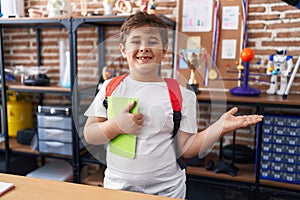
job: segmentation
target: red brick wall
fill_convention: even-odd
[[[299,48],[300,38],[299,30],[300,24],[298,19],[300,15],[300,10],[287,4],[280,0],[268,1],[270,0],[251,0],[249,5],[248,26],[249,39],[248,46],[252,48],[255,52],[255,58],[253,62],[261,61],[260,72],[264,72],[268,62],[269,55],[274,53],[277,47],[285,47],[288,53],[294,57],[295,64],[300,52]],[[16,30],[5,30],[5,61],[8,66],[14,66],[20,64],[33,67],[36,63],[35,46],[35,31],[20,29]],[[89,59],[88,66],[97,66],[97,55],[88,55],[96,48],[97,38],[96,29],[80,29],[78,33],[78,59],[79,71],[82,76],[83,83],[90,81],[91,82],[97,80],[97,68],[93,68],[87,69],[87,58]],[[57,38],[66,37],[66,35],[54,29],[55,30],[43,31],[43,65],[54,67],[49,72],[55,83],[58,78],[57,74],[58,70],[58,59]],[[164,14],[172,19],[176,20],[177,16],[178,5],[177,1],[156,0],[157,14]],[[35,0],[25,0],[25,10],[27,14],[28,8],[36,8],[43,11],[46,16],[46,0],[39,1]],[[103,14],[103,8],[102,1],[98,0],[88,0],[88,12]],[[299,72],[291,89],[291,93],[300,93]],[[116,55],[118,51],[118,44],[108,48],[109,58]],[[80,16],[80,0],[70,0],[77,5],[73,16]],[[118,33],[118,28],[116,29],[110,29],[106,32],[108,37]],[[268,83],[254,83],[264,91],[268,88]],[[91,78],[90,73],[96,75]],[[16,42],[19,47],[15,47]],[[139,9],[135,6],[134,10]],[[84,68],[80,67],[84,65]]]
[[[255,58],[254,62],[257,62],[257,60],[261,60],[261,65],[263,69],[259,70],[262,72],[265,72],[265,67],[267,66],[269,55],[274,54],[276,49],[279,47],[283,47],[287,50],[287,54],[292,55],[294,63],[295,65],[300,53],[299,42],[300,36],[299,31],[300,23],[299,19],[300,15],[300,10],[295,7],[289,5],[280,0],[251,0],[249,5],[248,26],[249,39],[248,46],[252,48],[255,52]],[[291,89],[290,93],[295,93],[299,94],[300,89],[299,76],[299,70],[296,79],[295,77],[294,83]],[[263,90],[269,87],[266,83],[261,83],[260,86]]]

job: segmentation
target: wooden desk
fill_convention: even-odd
[[[140,193],[131,192],[115,190],[105,189],[101,187],[92,186],[65,182],[61,182],[55,181],[29,177],[6,174],[0,174],[0,181],[5,182],[10,182],[15,184],[15,188],[9,191],[2,196],[1,195],[1,200],[19,200],[17,199],[28,200],[42,199],[45,200],[70,200],[68,199],[77,200],[82,200],[86,199],[91,200],[101,199],[106,200],[132,200],[136,199],[141,200],[162,200],[175,199],[171,198],[153,195],[148,195]]]

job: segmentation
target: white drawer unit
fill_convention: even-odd
[[[38,106],[37,119],[38,127],[49,128],[63,129],[70,130],[72,129],[71,106]]]
[[[72,156],[72,143],[68,143],[55,141],[49,141],[39,140],[39,151],[42,153],[50,153],[64,155],[68,156]],[[81,141],[80,143],[80,149],[84,148],[83,147],[83,143]]]
[[[69,129],[67,130],[71,129],[71,121],[72,121],[71,117],[55,116],[50,116],[42,115],[38,114],[37,117],[38,123],[38,127],[52,128]]]
[[[43,153],[52,153],[56,154],[67,155],[71,156],[72,154],[72,143],[68,143],[53,141],[47,141],[39,140],[39,151]]]
[[[67,142],[71,143],[72,141],[72,132],[69,130],[58,129],[46,128],[38,128],[39,138],[39,140],[49,140],[63,142]]]
[[[50,153],[63,155],[72,156],[73,149],[72,126],[71,110],[71,106],[38,106],[37,118],[38,134],[38,148],[41,153]]]

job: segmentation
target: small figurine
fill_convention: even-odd
[[[65,17],[69,17],[73,14],[72,13],[76,8],[76,4],[74,3],[70,3],[69,0],[48,0],[47,5],[48,17],[61,17],[61,16]]]
[[[48,0],[47,5],[48,17],[57,17],[62,15],[61,11],[64,9],[65,3],[63,0]]]
[[[66,17],[70,17],[72,16],[72,12],[74,12],[77,6],[75,2],[70,3],[70,0],[64,0],[64,9],[62,11],[62,16]]]
[[[136,2],[136,6],[140,8],[138,9],[143,12],[148,12],[149,0],[139,0]]]
[[[156,14],[156,11],[155,0],[151,0],[150,2],[150,6],[148,8],[148,13],[151,14]]]
[[[276,54],[274,54],[270,55],[267,71],[267,75],[271,75],[270,83],[271,82],[269,89],[265,92],[268,94],[272,94],[283,95],[286,89],[287,85],[287,78],[290,74],[293,67],[293,60],[292,56],[288,55],[286,55],[286,50],[282,48],[279,48],[276,50]],[[278,91],[278,75],[280,75],[280,88]]]
[[[104,15],[113,15],[113,10],[114,0],[104,0],[103,3],[104,11]]]
[[[128,0],[117,0],[115,4],[115,7],[117,11],[121,14],[126,15],[130,15],[132,12],[132,3]]]

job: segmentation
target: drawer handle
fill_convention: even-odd
[[[45,142],[46,145],[52,147],[60,147],[64,145],[64,143],[58,142]]]
[[[49,121],[59,121],[65,119],[62,117],[49,116],[45,116],[45,119]]]
[[[50,136],[60,135],[64,134],[64,131],[63,130],[53,129],[52,130],[48,129],[44,131],[49,135],[47,136]]]

